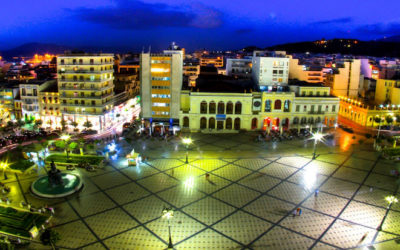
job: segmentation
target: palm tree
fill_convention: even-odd
[[[62,131],[65,131],[67,126],[67,122],[63,119],[62,118],[61,123],[60,121]]]
[[[74,122],[71,122],[71,125],[74,127],[74,131],[77,131],[78,123],[76,121],[72,121]]]

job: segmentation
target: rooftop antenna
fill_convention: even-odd
[[[144,53],[144,45],[142,48],[142,53]]]
[[[151,52],[151,44],[149,47],[149,55]]]

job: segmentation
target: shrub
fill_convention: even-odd
[[[365,137],[368,139],[369,139],[373,136],[372,135],[368,133],[364,135],[366,136]]]
[[[75,164],[88,162],[91,165],[97,165],[101,163],[104,159],[105,158],[101,156],[87,155],[82,156],[80,155],[69,155],[68,160],[65,154],[52,154],[46,158],[46,162],[51,162],[51,161],[63,163],[73,163]]]

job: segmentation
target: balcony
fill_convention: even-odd
[[[79,69],[77,70],[67,70],[63,71],[59,70],[58,73],[61,74],[97,74],[110,73],[114,73],[114,70],[110,69],[112,70],[95,71],[92,71],[84,69]]]
[[[108,84],[110,85],[101,88],[91,87],[82,87],[78,86],[76,87],[67,86],[65,87],[61,86],[60,85],[59,90],[63,90],[84,91],[103,91],[114,87],[114,85],[112,84]]]
[[[60,62],[59,65],[73,66],[80,65],[90,66],[91,65],[114,65],[114,62],[108,62],[96,63],[92,63],[88,62],[90,63],[85,62],[87,63],[71,62],[63,62],[65,63]]]
[[[101,99],[106,98],[113,95],[115,93],[111,92],[113,93],[104,94],[106,95],[96,96],[78,96],[80,95],[76,96],[63,96],[62,94],[61,99]]]
[[[90,78],[82,79],[66,79],[58,78],[58,81],[61,82],[67,82],[65,83],[70,82],[100,82],[111,81],[113,80],[112,76],[111,78],[101,79],[95,79],[91,80]]]

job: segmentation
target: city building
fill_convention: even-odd
[[[375,102],[378,104],[392,104],[396,105],[400,104],[400,75],[396,75],[389,79],[378,79],[376,82],[375,98]]]
[[[180,93],[182,86],[182,68],[183,64],[182,53],[171,51],[174,53],[169,53],[170,51],[165,54],[158,54],[142,53],[140,57],[140,77],[141,107],[142,117],[147,126],[151,127],[150,131],[157,130],[167,130],[174,126],[179,124],[180,100]]]
[[[300,81],[305,81],[311,83],[321,83],[325,81],[325,76],[324,67],[322,66],[314,65],[310,65],[300,64],[299,59],[291,57],[290,55],[289,66],[289,79],[296,79]]]
[[[330,88],[319,84],[300,82],[291,83],[282,91],[260,91],[255,83],[250,80],[237,80],[233,78],[209,73],[200,75],[195,88],[181,90],[181,101],[180,124],[182,129],[190,131],[200,131],[204,133],[227,133],[242,130],[262,130],[268,133],[272,130],[282,132],[291,129],[319,129],[327,127],[333,127],[337,122],[337,116],[339,108],[339,98],[330,95]]]
[[[338,96],[342,96],[357,97],[359,92],[360,84],[364,77],[361,74],[361,61],[358,59],[343,59],[345,60],[338,61],[332,65],[332,69],[326,76],[326,86],[330,87],[333,95]]]
[[[280,87],[287,85],[289,77],[289,58],[286,54],[286,52],[274,51],[276,52],[264,51],[254,51],[252,61],[252,77],[255,82],[259,85],[261,90],[271,90],[273,86]]]
[[[400,105],[374,105],[372,106],[364,103],[360,100],[356,99],[352,99],[347,97],[340,97],[340,103],[339,114],[340,118],[344,118],[364,127],[377,127],[385,125],[389,125],[390,126],[396,124],[398,125],[400,121]]]
[[[195,61],[184,61],[183,64],[183,71],[184,83],[188,86],[194,87],[196,84],[196,78],[197,80],[199,73],[200,75],[200,67],[199,62]]]
[[[224,57],[220,55],[202,55],[200,58],[200,66],[213,66],[217,68],[221,68],[224,67]]]
[[[226,62],[226,75],[235,77],[236,78],[251,78],[252,76],[252,59],[250,58],[237,59],[235,58],[228,58]]]
[[[36,119],[40,119],[39,106],[40,101],[39,100],[39,93],[50,86],[54,84],[56,80],[32,80],[28,81],[19,83],[19,88],[22,107],[22,114],[25,119],[32,121]]]
[[[109,112],[113,109],[114,86],[113,81],[113,54],[107,54],[97,53],[93,54],[85,53],[80,54],[72,53],[66,53],[57,57],[58,86],[60,101],[60,106],[64,121],[65,120],[78,123],[78,129],[89,128],[101,131],[110,126],[114,122],[113,112]]]
[[[52,129],[61,128],[61,116],[62,116],[60,108],[60,102],[58,88],[57,81],[54,80],[45,88],[39,91],[39,110],[40,118],[42,121],[42,127]]]
[[[4,124],[11,120],[13,120],[17,119],[17,117],[15,113],[15,108],[14,104],[15,100],[19,95],[19,85],[14,83],[0,82],[0,124]]]

